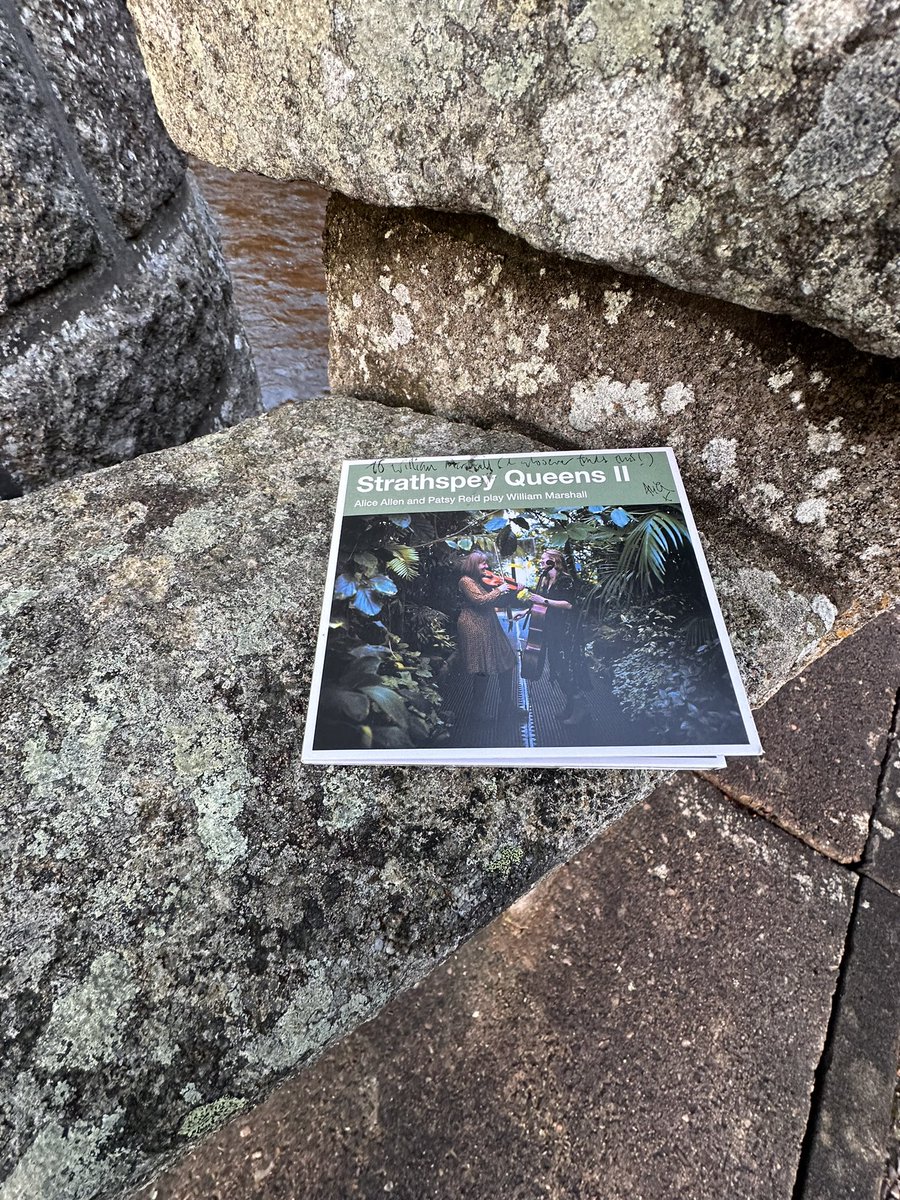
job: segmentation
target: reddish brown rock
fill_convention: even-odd
[[[880,786],[885,793],[871,831],[877,842],[868,852],[883,867],[898,854],[890,843],[898,824],[889,776],[882,780],[893,711],[900,682],[900,612],[893,610],[869,624],[866,628],[784,686],[759,714],[757,722],[765,755],[760,759],[734,761],[726,771],[714,773],[714,782],[738,801],[764,814],[820,851],[844,863],[859,863],[862,859]]]
[[[486,1200],[503,1197],[555,1200],[722,1200],[786,1200],[791,1196],[853,896],[854,878],[766,823],[734,809],[709,787],[686,784],[655,795],[508,911],[448,962],[253,1112],[238,1119],[141,1194],[159,1200],[240,1200],[263,1187],[267,1200],[346,1196]]]

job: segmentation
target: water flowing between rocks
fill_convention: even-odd
[[[251,345],[260,381],[263,405],[267,411],[289,400],[309,398],[327,390],[328,328],[325,275],[322,257],[322,239],[327,193],[306,181],[278,181],[248,173],[229,172],[192,159],[191,166],[219,226],[226,260],[234,285],[235,298]]]

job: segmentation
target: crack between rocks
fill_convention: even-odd
[[[852,860],[841,859],[836,853],[831,853],[810,841],[799,826],[785,820],[771,808],[752,797],[722,783],[713,772],[697,771],[694,774],[715,788],[729,803],[742,810],[753,812],[790,836],[815,853],[842,868],[858,872],[859,863]]]
[[[896,693],[888,729],[886,749],[881,764],[869,818],[869,825],[863,852],[858,859],[845,859],[813,842],[800,826],[784,818],[773,809],[757,800],[752,796],[729,786],[721,781],[714,772],[696,771],[692,773],[716,789],[719,794],[737,808],[751,812],[764,819],[790,836],[821,857],[859,876],[863,874],[891,894],[889,889],[867,873],[874,823],[877,819],[892,759],[900,739],[900,689]]]
[[[817,1196],[806,1196],[806,1186],[811,1154],[816,1141],[823,1089],[832,1061],[836,1026],[846,985],[848,963],[852,957],[857,919],[861,901],[860,879],[857,875],[853,906],[850,916],[834,990],[832,994],[830,1012],[821,1054],[814,1073],[807,1122],[800,1150],[792,1195],[792,1200],[818,1200]]]
[[[897,751],[900,738],[900,688],[895,696],[888,733],[886,747],[875,792],[875,798],[870,815],[866,840],[862,856],[854,866],[861,872],[867,874],[867,878],[873,878],[865,871],[871,864],[871,851],[874,826],[880,812],[893,756]],[[872,881],[878,883],[877,879]]]

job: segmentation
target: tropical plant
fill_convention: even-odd
[[[578,595],[584,642],[598,623],[644,605],[650,597],[670,591],[669,578],[690,538],[679,509],[660,507],[587,506],[581,509],[468,511],[347,518],[343,525],[316,740],[323,745],[396,748],[432,746],[448,736],[449,720],[436,683],[453,651],[452,612],[457,602],[455,563],[476,548],[502,561],[534,569],[543,548],[562,549],[579,584]]]

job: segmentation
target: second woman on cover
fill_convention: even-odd
[[[516,660],[514,652],[500,625],[495,609],[514,589],[507,584],[492,588],[482,578],[490,569],[488,558],[482,551],[473,551],[462,562],[458,586],[462,604],[457,626],[459,651],[463,667],[472,679],[472,700],[475,713],[480,716],[489,676],[495,675],[499,678],[501,711],[510,712],[514,710],[513,680]]]
[[[575,724],[580,719],[576,709],[582,681],[576,677],[580,663],[576,663],[575,631],[573,626],[575,589],[575,581],[568,569],[564,555],[558,550],[548,549],[543,552],[539,565],[540,573],[532,595],[533,599],[540,600],[548,606],[544,619],[543,640],[536,677],[540,678],[546,662],[549,666],[549,677],[557,683],[565,698],[565,705],[560,715],[563,725]]]

